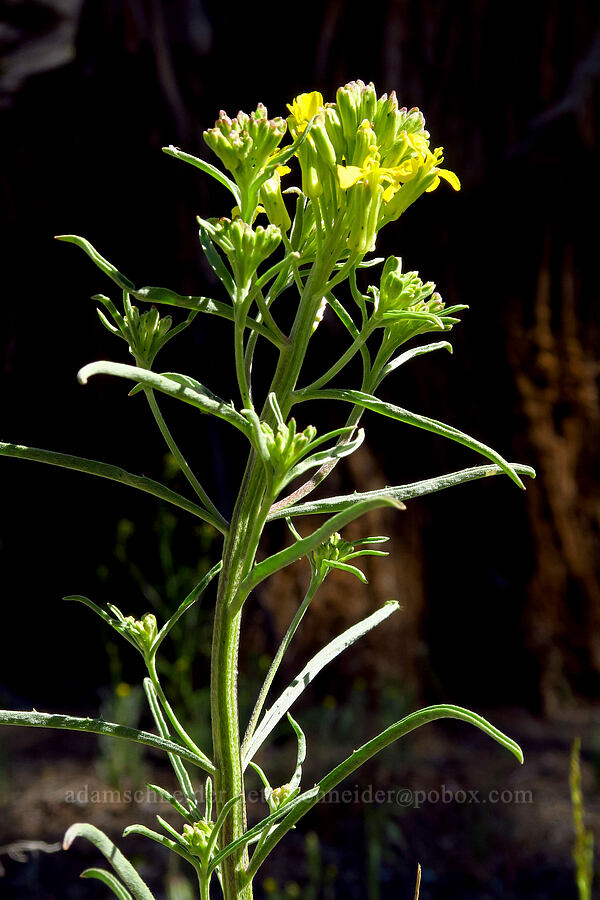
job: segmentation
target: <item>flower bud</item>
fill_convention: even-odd
[[[212,239],[224,252],[230,261],[236,282],[241,287],[247,287],[260,264],[272,254],[281,241],[281,233],[280,228],[271,224],[264,228],[260,225],[255,228],[238,218],[231,220],[224,217],[218,220],[210,220],[201,222],[207,228]]]
[[[281,142],[287,128],[286,121],[280,117],[270,120],[265,106],[259,103],[256,110],[249,115],[241,111],[231,120],[223,110],[213,128],[204,132],[204,140],[231,173],[240,187],[247,188],[257,177],[264,168],[269,158]]]
[[[206,856],[207,847],[214,827],[212,822],[199,821],[191,825],[187,824],[183,826],[183,830],[182,837],[190,853],[202,859]]]

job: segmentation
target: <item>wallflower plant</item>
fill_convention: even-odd
[[[477,726],[522,761],[520,747],[475,712],[451,705],[431,706],[408,715],[362,745],[314,784],[302,783],[307,744],[302,728],[289,711],[310,682],[343,651],[400,609],[392,599],[318,650],[286,689],[267,706],[271,687],[284,655],[320,586],[340,569],[366,581],[357,561],[365,555],[386,555],[377,546],[387,538],[369,535],[352,543],[339,535],[347,525],[378,506],[404,511],[404,501],[501,472],[522,488],[521,475],[534,475],[528,466],[510,464],[497,452],[455,428],[379,398],[375,392],[386,377],[415,357],[452,346],[445,340],[414,342],[419,335],[450,332],[464,306],[446,307],[432,283],[403,270],[400,257],[373,258],[378,232],[443,181],[458,191],[458,176],[442,167],[443,149],[432,148],[421,112],[399,107],[395,94],[377,96],[373,85],[356,81],[339,88],[334,102],[325,102],[318,91],[298,96],[288,107],[289,116],[270,119],[264,105],[230,119],[224,111],[204,137],[224,169],[169,146],[164,152],[202,170],[230,192],[234,206],[228,216],[198,220],[201,246],[222,287],[220,299],[183,295],[161,287],[137,287],[83,238],[65,234],[58,239],[78,245],[117,287],[122,302],[96,294],[102,324],[126,343],[134,364],[101,360],[85,366],[77,376],[82,384],[97,375],[110,375],[131,382],[131,393],[144,395],[161,434],[189,484],[191,495],[183,495],[152,479],[103,462],[11,444],[0,444],[0,454],[66,467],[129,485],[212,525],[223,537],[223,556],[164,623],[147,613],[140,620],[111,604],[105,609],[82,595],[66,598],[83,603],[139,652],[147,672],[144,687],[157,732],[142,731],[102,720],[24,711],[0,711],[0,723],[87,731],[137,742],[167,753],[180,789],[179,797],[153,786],[181,818],[177,828],[158,816],[158,831],[132,824],[124,834],[138,833],[178,854],[196,871],[200,900],[209,899],[212,881],[218,880],[225,900],[250,900],[256,873],[287,832],[330,791],[376,753],[426,723],[448,716]],[[366,433],[359,425],[366,411],[451,439],[484,456],[486,464],[414,483],[340,496],[308,497],[342,459],[360,447]],[[211,664],[211,747],[200,747],[175,714],[158,678],[157,654],[176,621],[200,598],[214,579],[217,585]],[[275,653],[251,715],[241,732],[237,698],[238,656],[244,608],[265,579],[302,559],[307,561],[307,592]],[[157,398],[162,395],[191,406],[190,415],[214,415],[229,424],[247,442],[248,460],[230,522],[216,507],[167,426]],[[240,398],[226,402],[193,376],[155,370],[155,359],[164,345],[201,314],[229,319],[233,326],[233,355]],[[83,876],[101,880],[120,900],[153,900],[152,891],[107,836],[91,825],[73,824],[65,836],[65,848],[81,835],[92,842],[112,867],[87,869]],[[314,333],[324,315],[337,316],[347,333],[347,349],[310,384],[303,381],[303,366]],[[297,741],[296,764],[286,784],[273,787],[259,762],[261,749],[282,724]],[[325,401],[348,407],[346,419],[326,434],[296,423],[309,404]],[[265,787],[265,815],[255,824],[248,826],[244,783],[249,767],[257,773]],[[257,561],[263,531],[276,519],[287,519],[292,537],[285,548]],[[276,348],[277,360],[266,396],[257,396],[253,376],[264,341]],[[347,364],[359,355],[363,372],[355,383],[342,381]],[[296,311],[288,334],[276,320],[282,304]],[[188,311],[179,324],[158,313],[157,305]],[[381,274],[363,291],[364,270]],[[299,169],[300,185],[284,186]]]

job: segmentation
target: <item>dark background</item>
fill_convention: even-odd
[[[354,7],[343,0],[295,5],[141,0],[4,3],[1,36],[5,53],[0,75],[3,235],[1,342],[2,379],[0,439],[90,456],[160,477],[163,449],[140,398],[129,399],[122,384],[99,378],[84,389],[76,383],[76,371],[90,359],[126,359],[125,347],[100,327],[89,295],[112,287],[78,249],[52,241],[53,234],[80,233],[138,284],[169,285],[181,293],[206,294],[218,291],[201,256],[193,217],[228,213],[230,200],[201,174],[160,153],[168,143],[209,158],[201,136],[223,107],[230,115],[263,101],[274,116],[299,92],[316,89],[332,100],[337,86],[355,78],[374,81],[379,92],[395,89],[401,103],[423,109],[434,146],[445,145],[447,166],[459,174],[464,188],[458,195],[442,185],[383,233],[378,251],[402,255],[405,267],[435,281],[446,302],[471,305],[452,335],[454,357],[433,355],[405,367],[384,387],[385,398],[460,427],[539,472],[524,496],[504,478],[477,483],[409,504],[407,512],[373,522],[392,533],[396,560],[372,578],[376,596],[398,596],[405,608],[403,621],[355,655],[340,672],[402,685],[403,696],[489,708],[503,704],[548,717],[594,708],[600,669],[597,445],[599,436],[597,254],[600,9],[593,0],[516,3],[388,0]],[[0,693],[7,706],[93,711],[110,673],[101,633],[86,611],[62,604],[61,596],[74,592],[116,602],[128,612],[146,611],[112,558],[118,520],[134,520],[138,557],[151,573],[155,563],[154,502],[122,487],[16,460],[1,460],[2,603]],[[360,489],[406,482],[479,462],[464,449],[395,423],[367,418],[369,449],[337,475],[334,486]],[[225,427],[169,405],[169,421],[224,512],[230,512],[243,449]],[[225,397],[235,396],[229,326],[220,320],[201,318],[162,355],[160,367],[188,372]],[[304,576],[301,571],[258,598],[250,622],[245,664],[271,648],[285,616],[277,593],[286,586],[293,599]],[[314,627],[318,636],[334,623],[354,621],[366,595],[353,606],[345,589],[331,590]],[[341,335],[327,316],[314,343],[324,358]],[[193,536],[177,545],[182,558],[194,558]],[[335,679],[322,689],[344,692]]]

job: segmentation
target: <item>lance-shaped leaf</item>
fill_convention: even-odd
[[[146,837],[177,854],[197,869],[198,865],[198,861],[184,849],[182,845],[176,841],[166,837],[143,825],[134,824],[125,828],[123,832],[124,837],[134,834]]]
[[[133,896],[121,883],[116,876],[106,870],[97,868],[88,868],[82,872],[80,877],[86,879],[94,879],[98,880],[108,887],[119,900],[133,900]]]
[[[275,509],[267,516],[267,521],[285,517],[334,513],[350,508],[357,502],[386,496],[401,501],[409,500],[483,478],[504,474],[504,470],[499,465],[492,465],[468,468],[444,475],[404,485],[389,487],[373,491],[337,496]],[[519,474],[535,478],[535,471],[532,467],[516,463],[511,463],[512,468]]]
[[[100,254],[93,246],[90,242],[83,238],[75,235],[60,235],[55,238],[60,241],[68,242],[74,244],[84,250],[84,251],[96,265],[103,272],[116,284],[123,290],[130,292],[135,290],[134,284],[113,265]]]
[[[119,467],[99,461],[42,449],[7,443],[0,443],[0,455],[40,462],[74,470],[124,484],[155,496],[191,513],[201,519],[211,524],[222,533],[226,533],[223,525],[216,516],[164,485],[150,478],[133,474]]]
[[[214,272],[222,283],[232,299],[235,294],[235,286],[232,274],[227,267],[216,248],[213,242],[210,234],[203,220],[199,217],[196,218],[200,226],[199,235],[202,248],[209,263]]]
[[[222,569],[222,561],[219,561],[202,579],[190,593],[160,630],[152,645],[151,651],[155,653],[157,649],[179,619],[201,596],[214,576]]]
[[[389,374],[400,366],[412,359],[429,353],[439,349],[446,349],[451,355],[453,352],[453,347],[448,341],[439,341],[431,344],[414,347],[400,354],[385,365],[378,381],[378,385],[384,377]]]
[[[165,789],[157,785],[147,783],[147,787],[158,794],[163,799],[171,805],[173,809],[189,823],[193,825],[197,818],[188,810],[169,792]]]
[[[0,710],[0,725],[9,725],[35,727],[52,728],[85,732],[111,736],[129,740],[172,754],[214,775],[214,766],[206,762],[187,748],[151,733],[126,726],[95,719],[69,716],[65,715],[44,713],[35,710],[29,711],[22,711]]]
[[[364,429],[359,428],[355,439],[344,442],[341,442],[332,447],[309,456],[302,460],[293,467],[285,478],[284,485],[290,482],[312,468],[317,468],[327,463],[344,457],[352,454],[363,443],[365,435]]]
[[[476,451],[496,463],[520,488],[524,489],[524,485],[513,467],[499,454],[491,448],[453,427],[433,419],[413,413],[396,405],[380,400],[372,395],[360,391],[344,389],[322,389],[312,392],[298,392],[296,396],[298,400],[309,400],[324,399],[344,401],[394,419],[423,429],[455,441]]]
[[[338,636],[318,652],[306,665],[289,686],[266,712],[250,741],[243,757],[244,769],[269,735],[308,685],[323,668],[357,640],[401,608],[396,601],[388,601],[384,606]]]
[[[420,726],[439,719],[446,718],[456,719],[474,725],[515,755],[519,762],[523,762],[523,755],[519,745],[485,719],[472,711],[452,705],[440,705],[425,708],[407,716],[389,727],[355,751],[327,775],[318,782],[316,795],[313,790],[305,792],[296,798],[294,808],[289,810],[288,815],[269,835],[253,855],[245,877],[245,883],[251,882],[259,867],[282,837],[313,807],[330,791],[380,751]]]
[[[288,720],[294,731],[297,739],[297,755],[296,766],[292,778],[289,783],[290,792],[292,792],[299,788],[301,782],[302,772],[302,766],[306,757],[306,739],[303,731],[299,724],[295,721],[288,711],[287,716]]]
[[[190,377],[171,373],[163,375],[139,367],[106,361],[98,361],[85,366],[78,372],[78,380],[85,385],[89,378],[98,374],[105,374],[123,378],[159,391],[190,404],[205,413],[214,415],[232,424],[251,440],[250,423],[231,406]]]
[[[182,295],[170,289],[159,287],[146,286],[130,292],[132,296],[141,301],[163,304],[218,316],[234,322],[234,312],[233,307],[225,303],[201,296]],[[262,335],[276,345],[280,343],[276,335],[269,328],[247,315],[246,326]]]
[[[321,544],[335,532],[339,531],[352,521],[373,509],[385,506],[389,506],[401,510],[405,508],[402,503],[387,497],[382,496],[372,500],[360,501],[332,517],[308,537],[298,541],[289,547],[257,564],[242,584],[242,591],[246,595],[267,577],[308,554]]]
[[[170,145],[162,148],[163,152],[172,157],[183,161],[199,169],[212,177],[231,192],[236,200],[237,205],[241,205],[241,195],[239,189],[235,183],[231,180],[220,170],[213,165],[207,162]]]
[[[136,900],[155,900],[154,896],[131,864],[107,836],[95,826],[82,823],[75,823],[66,832],[63,843],[63,848],[67,851],[77,837],[82,837],[88,840],[102,853],[113,868],[127,889]]]
[[[217,841],[222,828],[228,815],[236,803],[243,799],[241,794],[229,799],[224,805],[219,814],[215,823],[208,842],[206,850],[206,857],[209,861],[217,845]]]
[[[96,613],[102,620],[117,632],[137,650],[141,652],[140,646],[133,638],[124,626],[121,625],[118,619],[110,615],[110,614],[88,598],[82,595],[70,595],[63,598],[66,601],[74,601],[79,602],[86,606]]]

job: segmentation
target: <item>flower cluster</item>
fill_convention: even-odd
[[[320,92],[299,95],[289,107],[288,124],[294,138],[303,133],[311,121],[310,132],[297,153],[301,166],[303,191],[310,199],[317,200],[330,221],[342,210],[346,212],[348,230],[347,247],[362,254],[373,249],[377,231],[384,223],[396,219],[421,193],[434,191],[443,177],[458,191],[460,183],[456,175],[440,165],[443,160],[443,148],[431,150],[423,116],[418,109],[399,108],[394,92],[377,97],[374,86],[357,80],[338,89],[335,103],[324,103]]]

